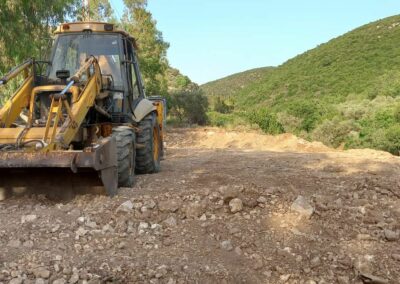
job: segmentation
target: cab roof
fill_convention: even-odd
[[[125,31],[116,29],[114,24],[102,22],[76,22],[72,23],[64,23],[58,26],[54,34],[76,33],[87,31],[98,32],[114,33],[118,33],[128,37],[133,38]]]

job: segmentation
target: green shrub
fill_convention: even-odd
[[[219,112],[213,111],[207,113],[209,119],[209,123],[211,126],[224,127],[234,124],[235,119],[235,115],[229,114],[223,114]]]
[[[200,90],[195,90],[191,91],[184,91],[172,93],[167,96],[167,102],[169,111],[169,115],[176,117],[179,122],[183,123],[205,125],[208,121],[207,117],[208,101],[207,99]]]
[[[381,146],[383,146],[381,149],[388,151],[393,154],[398,155],[400,154],[400,125],[393,125],[393,126],[387,129],[385,133],[385,143]]]
[[[315,102],[304,100],[301,101],[293,102],[289,105],[288,109],[288,113],[292,115],[301,119],[302,119],[301,126],[300,124],[300,129],[305,131],[310,132],[314,129],[317,123],[321,118],[321,112],[320,108]]]
[[[277,119],[284,129],[284,132],[291,133],[298,133],[298,131],[301,127],[302,123],[302,119],[295,116],[289,114],[285,112],[281,112],[277,114]]]
[[[352,121],[343,121],[339,118],[335,118],[334,120],[325,120],[313,131],[312,136],[313,139],[322,142],[326,145],[336,147],[338,147],[347,140],[350,134],[354,128]]]
[[[400,104],[398,104],[394,109],[393,113],[395,121],[395,122],[400,123]]]
[[[221,97],[217,96],[214,102],[214,111],[224,114],[227,114],[232,112],[234,108],[234,106],[226,103]]]
[[[277,134],[284,133],[284,128],[281,124],[277,119],[276,115],[274,113],[270,113],[267,109],[261,109],[263,110],[256,111],[249,114],[248,117],[250,122],[259,126],[261,130],[262,130],[266,133],[271,134]]]

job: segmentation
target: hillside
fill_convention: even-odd
[[[258,68],[239,73],[217,80],[207,83],[201,86],[202,90],[204,91],[207,96],[214,97],[218,96],[222,97],[226,97],[235,96],[242,90],[253,84],[261,82],[265,77],[274,67],[265,67],[263,68]]]
[[[274,69],[261,79],[250,82],[237,93],[232,92],[235,98],[235,114],[246,118],[251,122],[258,124],[267,133],[292,132],[306,138],[318,140],[331,146],[360,147],[369,147],[386,150],[397,154],[400,149],[400,44],[400,16],[393,16],[361,27],[321,45],[294,58]],[[230,85],[229,79],[218,82],[219,86]],[[214,91],[208,90],[209,95]]]

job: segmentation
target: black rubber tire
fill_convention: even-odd
[[[136,152],[136,172],[140,174],[147,174],[156,173],[160,171],[160,162],[162,151],[162,143],[160,134],[160,130],[155,113],[151,113],[144,118],[138,125],[140,130],[137,134],[137,140],[138,146]],[[158,141],[154,141],[154,139],[158,139]]]
[[[114,127],[113,131],[112,136],[116,138],[117,149],[118,169],[118,187],[133,187],[135,180],[135,172],[136,152],[135,133],[133,129],[125,126]]]

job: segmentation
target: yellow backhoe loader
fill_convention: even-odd
[[[23,81],[18,89],[0,110],[0,195],[29,188],[33,184],[42,188],[54,189],[54,182],[62,188],[71,186],[76,189],[84,189],[92,184],[91,172],[95,174],[109,195],[115,195],[119,187],[133,187],[135,173],[157,173],[160,169],[160,160],[163,154],[163,144],[165,128],[165,100],[160,97],[146,97],[145,91],[138,63],[135,39],[125,32],[115,28],[113,24],[97,22],[79,22],[60,25],[57,29],[49,62],[30,59],[12,70],[0,80],[0,86],[22,77]]]

